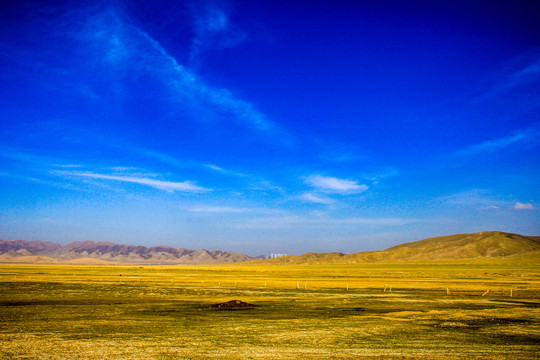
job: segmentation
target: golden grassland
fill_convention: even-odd
[[[348,265],[303,265],[143,266],[23,265],[0,264],[0,359],[363,359],[537,359],[540,353],[540,266],[536,260],[502,258],[481,261],[406,263],[387,263]],[[217,308],[210,305],[235,299],[256,305],[248,308]]]

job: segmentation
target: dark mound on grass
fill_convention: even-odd
[[[220,309],[229,310],[248,309],[253,308],[258,306],[253,304],[248,303],[238,300],[232,300],[230,301],[211,305],[211,307]]]

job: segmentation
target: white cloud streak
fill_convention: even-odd
[[[390,178],[398,175],[399,173],[397,170],[393,169],[388,169],[384,171],[376,174],[366,175],[365,178],[366,179],[370,181],[375,185],[379,183],[379,180],[384,179]]]
[[[321,196],[311,193],[305,193],[299,196],[302,201],[310,203],[322,204],[329,205],[335,202],[334,200],[326,197]]]
[[[458,206],[475,207],[483,209],[494,209],[508,205],[508,202],[495,198],[490,195],[488,191],[481,189],[474,189],[470,190],[445,196],[441,196],[436,199],[439,202],[454,206]]]
[[[251,211],[249,210],[251,209],[243,208],[232,207],[222,206],[200,206],[196,207],[188,208],[187,210],[191,212],[198,213],[243,213]]]
[[[154,188],[171,192],[175,191],[186,192],[201,192],[212,191],[209,189],[198,186],[189,181],[179,182],[165,181],[133,176],[124,176],[101,174],[90,172],[64,171],[53,171],[52,173],[65,176],[70,176],[95,179],[116,181],[120,182],[133,183],[152,187]]]
[[[530,203],[526,203],[516,202],[515,206],[514,204],[514,209],[517,210],[534,210],[534,208],[532,204]]]
[[[304,216],[287,215],[283,216],[263,217],[247,219],[242,219],[242,222],[230,225],[235,228],[246,229],[272,229],[295,228],[301,226],[318,227],[341,226],[403,226],[420,221],[417,219],[393,218],[332,218],[316,216],[312,217]]]
[[[475,189],[446,196],[437,197],[436,201],[453,206],[464,207],[470,207],[477,208],[481,210],[496,210],[500,209],[529,210],[536,210],[532,203],[513,202],[509,200],[503,200],[494,196],[490,195],[488,191],[480,189]]]
[[[91,48],[96,55],[101,54],[103,61],[126,75],[135,72],[144,72],[149,73],[168,87],[172,93],[171,99],[181,102],[187,102],[195,112],[193,119],[208,118],[205,114],[212,112],[218,114],[222,122],[232,120],[254,128],[261,132],[270,133],[277,130],[277,125],[268,119],[266,115],[259,111],[254,104],[236,97],[229,90],[213,87],[200,80],[195,73],[179,63],[161,44],[142,29],[127,21],[125,16],[118,15],[119,10],[113,7],[109,7],[100,11],[88,12],[84,23],[77,33],[77,38],[83,42],[86,48]],[[199,29],[196,41],[201,42],[208,32],[224,31],[230,28],[228,24],[228,14],[218,9],[201,16],[200,24],[195,26]],[[77,18],[77,23],[82,20]]]
[[[506,67],[508,70],[496,86],[488,93],[485,95],[490,96],[500,94],[505,91],[538,81],[540,78],[540,53],[536,51],[534,52],[527,52],[515,58],[508,62]]]
[[[319,190],[332,193],[347,194],[360,193],[366,191],[369,187],[364,184],[360,184],[356,181],[318,175],[313,175],[308,177],[305,181],[306,183]]]
[[[176,92],[176,95],[192,101],[193,105],[202,102],[206,102],[215,106],[221,111],[234,116],[236,120],[254,127],[259,130],[268,132],[276,130],[276,125],[267,119],[265,115],[256,109],[254,105],[244,100],[236,98],[229,90],[214,88],[200,81],[197,76],[178,63],[157,41],[138,28],[139,35],[147,46],[139,50],[144,51],[148,46],[154,51],[141,54],[152,58],[151,65],[147,66],[145,70],[161,74],[161,79],[169,85],[172,90]],[[200,110],[208,111],[207,106],[203,106]],[[156,55],[159,59],[153,59]]]
[[[527,64],[522,68],[515,72],[509,76],[509,80],[510,80],[512,84],[528,82],[535,81],[540,77],[540,60],[536,59],[532,62]]]
[[[521,54],[502,65],[500,71],[494,80],[492,85],[485,89],[483,93],[476,99],[479,101],[493,101],[498,98],[502,99],[505,96],[525,86],[528,86],[540,80],[540,52],[533,50]]]
[[[165,164],[170,165],[174,167],[181,168],[186,166],[186,162],[178,159],[172,156],[156,151],[148,149],[142,148],[138,148],[134,146],[130,146],[126,145],[127,146],[122,146],[122,149],[133,152],[158,161]]]
[[[239,177],[247,177],[247,175],[245,174],[226,169],[222,168],[222,167],[211,164],[202,164],[202,166],[209,169],[222,174],[227,175]]]
[[[496,139],[486,141],[479,144],[473,145],[463,150],[459,151],[454,154],[456,156],[460,156],[475,155],[485,153],[491,153],[512,147],[526,145],[533,143],[537,143],[540,139],[540,125],[536,124],[536,126],[518,131],[514,134]]]

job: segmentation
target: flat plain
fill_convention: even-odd
[[[244,264],[216,266],[87,266],[62,265],[0,265],[0,359],[382,359],[537,359],[540,355],[540,266],[536,260],[496,258],[481,261],[358,264],[352,265],[254,265]],[[238,300],[239,306],[231,305],[230,300]]]

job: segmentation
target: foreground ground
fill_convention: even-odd
[[[479,264],[380,264],[329,266],[163,266],[118,266],[0,265],[0,359],[331,359],[537,359],[540,353],[540,266],[533,263],[496,261]],[[255,306],[211,306],[230,300],[238,300]]]

